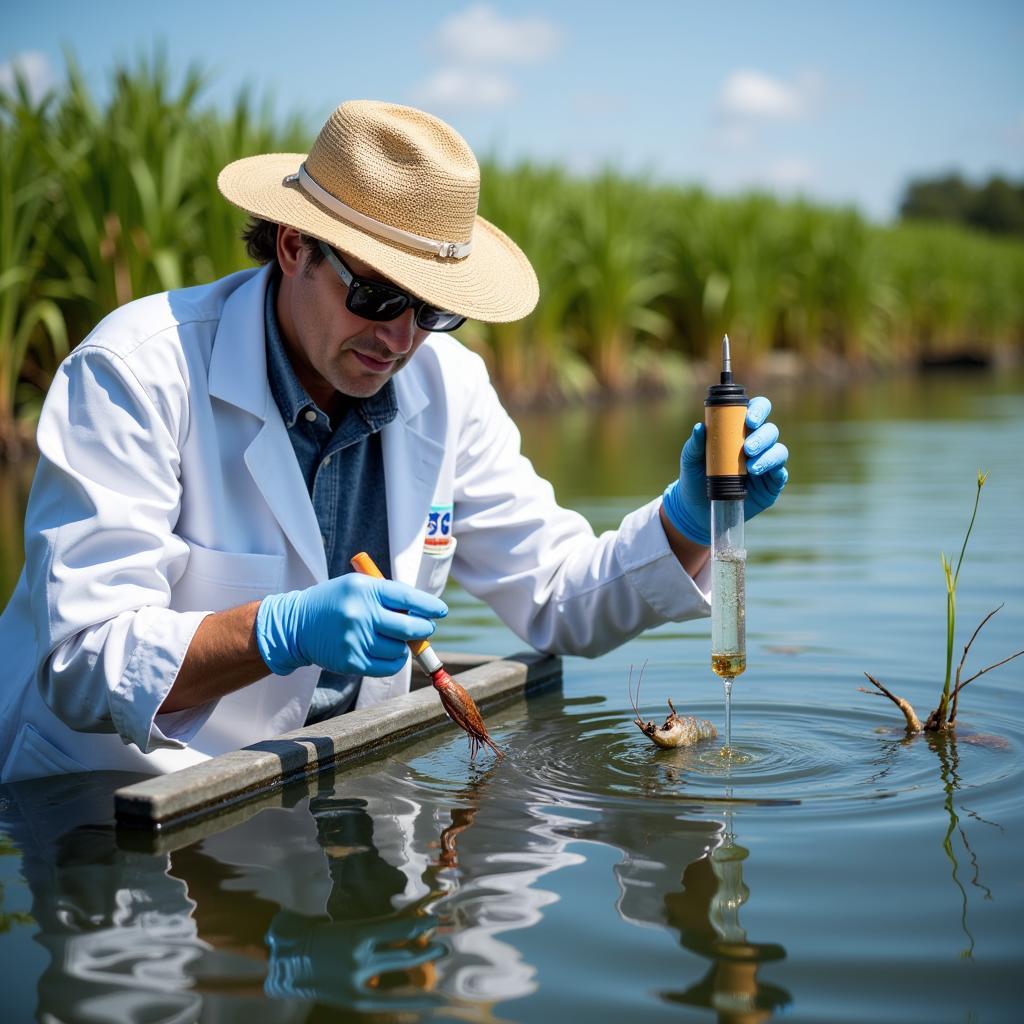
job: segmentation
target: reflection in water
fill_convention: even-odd
[[[446,950],[433,937],[439,920],[427,909],[433,893],[396,910],[392,901],[406,891],[404,874],[382,858],[374,843],[374,823],[363,800],[318,796],[310,802],[319,844],[326,855],[332,886],[323,914],[301,914],[283,907],[272,919],[265,935],[271,963],[266,985],[268,995],[311,998],[330,1005],[367,1010],[425,1009],[424,994],[436,987],[437,975],[434,963]]]
[[[782,937],[791,960],[800,935],[786,915],[774,935],[747,937],[743,909],[752,898],[744,877],[751,856],[736,838],[748,822],[774,820],[806,805],[772,799],[722,800],[723,784],[747,793],[747,772],[695,791],[701,764],[651,749],[637,736],[625,707],[609,715],[596,705],[550,693],[494,718],[509,756],[485,773],[469,770],[461,742],[426,740],[386,759],[286,792],[290,807],[266,807],[241,822],[215,820],[161,838],[141,853],[109,825],[109,791],[75,776],[7,787],[6,830],[21,852],[39,931],[33,938],[50,956],[38,979],[39,1012],[57,1020],[214,1020],[249,1015],[261,1021],[361,1018],[411,1020],[436,1014],[472,1021],[553,1019],[567,990],[600,1018],[608,991],[637,1018],[659,999],[662,1011],[692,1006],[732,1024],[763,1022],[793,1000],[771,977],[784,946],[757,939]],[[935,763],[931,746],[884,743],[870,790],[881,797],[878,782],[911,786],[897,807],[902,819],[919,801],[936,808]],[[976,872],[972,883],[985,891],[967,836],[970,812],[959,803],[965,735],[936,749],[949,823],[943,842],[964,900],[963,929],[971,886],[955,856],[962,840]],[[776,901],[792,885],[793,864],[809,864],[803,842],[777,868],[774,893],[760,883],[762,902]],[[831,867],[811,906],[790,903],[794,917],[811,930],[836,878]],[[878,749],[877,718],[866,721],[857,749],[866,761]],[[862,805],[818,799],[818,812],[846,819]],[[580,941],[580,951],[544,941],[551,933]],[[596,966],[602,955],[623,959],[604,976]],[[641,954],[629,942],[638,927],[646,929]],[[924,754],[925,775],[910,771]]]
[[[791,1002],[788,991],[758,979],[759,964],[784,958],[785,952],[780,945],[750,943],[739,921],[739,910],[751,895],[743,879],[743,863],[750,852],[736,843],[729,811],[725,823],[677,816],[667,829],[663,816],[646,811],[617,808],[597,822],[575,829],[578,838],[605,842],[618,848],[624,856],[614,869],[620,892],[617,910],[624,919],[640,926],[666,926],[679,932],[681,946],[710,963],[704,976],[683,990],[662,991],[661,996],[665,1001],[705,1007],[716,1011],[719,1020],[731,1024],[748,1024],[769,1019],[774,1010]],[[685,864],[680,880],[679,863]]]
[[[457,847],[458,837],[473,825],[493,773],[493,766],[490,771],[477,777],[457,794],[456,798],[464,802],[464,806],[453,806],[450,811],[450,823],[441,832],[439,840],[439,853],[434,866],[438,871],[458,868],[458,852]]]
[[[1000,736],[970,732],[962,728],[958,731],[929,732],[906,736],[901,728],[899,737],[885,743],[881,755],[875,760],[880,769],[869,779],[874,783],[890,776],[900,764],[900,756],[924,743],[939,760],[939,774],[943,797],[942,806],[947,818],[947,825],[941,843],[943,851],[950,864],[951,878],[960,898],[960,927],[968,944],[960,953],[961,958],[969,960],[974,958],[976,940],[968,923],[969,896],[961,876],[961,866],[957,852],[957,838],[962,845],[971,866],[970,886],[980,891],[984,900],[992,900],[992,890],[982,881],[981,866],[958,814],[955,797],[965,786],[961,775],[959,743],[1000,751],[1010,751],[1010,742]],[[1003,833],[1006,829],[1000,824],[985,818],[961,803],[960,808],[970,819]]]
[[[4,788],[9,801],[2,827],[22,852],[22,869],[32,891],[32,912],[39,929],[34,938],[50,955],[38,985],[38,1014],[42,1019],[116,1021],[219,1019],[226,1012],[233,1020],[248,1003],[259,1021],[304,1021],[311,1002],[379,1013],[426,1009],[423,995],[437,979],[432,964],[445,950],[430,938],[437,922],[420,900],[396,910],[392,900],[406,889],[404,874],[383,860],[374,844],[374,824],[363,802],[319,796],[291,810],[272,808],[229,830],[168,853],[144,853],[121,845],[110,818],[110,792],[97,789],[95,779],[67,776],[41,787],[30,782]]]
[[[770,1019],[775,1010],[790,1003],[792,999],[786,989],[758,980],[759,964],[785,958],[785,951],[780,945],[750,942],[739,920],[739,910],[749,900],[750,892],[743,879],[743,864],[750,852],[736,842],[729,820],[721,843],[706,856],[690,864],[683,873],[683,892],[666,894],[665,903],[669,924],[679,930],[682,946],[711,961],[710,968],[702,979],[682,992],[666,992],[663,997],[672,1002],[707,1007],[716,1011],[719,1020],[731,1024],[752,1024]]]
[[[208,952],[190,916],[192,907],[183,883],[166,875],[166,859],[118,851],[110,824],[93,824],[108,817],[107,804],[81,777],[65,777],[44,787],[30,783],[5,788],[9,804],[2,827],[22,850],[22,871],[32,891],[32,913],[39,928],[33,939],[47,950],[50,962],[38,980],[39,1018],[58,1020],[155,1020],[196,1019],[202,998],[188,989],[189,968]]]
[[[438,987],[460,1006],[460,1018],[490,1020],[493,1004],[535,993],[537,968],[525,960],[520,950],[502,938],[504,933],[535,927],[558,896],[542,883],[563,869],[583,865],[584,858],[568,850],[569,843],[561,831],[566,819],[554,810],[531,801],[526,794],[491,794],[490,786],[496,784],[494,768],[458,789],[411,767],[400,777],[368,773],[362,777],[342,776],[336,780],[337,791],[363,794],[377,822],[396,818],[395,811],[404,805],[416,811],[406,815],[401,832],[393,828],[381,849],[389,861],[405,865],[411,877],[403,899],[426,899],[439,922],[438,937],[448,945],[446,958],[438,964]]]
[[[165,842],[168,852],[139,852],[109,822],[109,795],[90,779],[68,776],[42,790],[35,782],[14,785],[4,827],[21,850],[39,931],[35,938],[51,958],[39,981],[39,1013],[52,1019],[179,1020],[233,1018],[248,1005],[259,1020],[304,1021],[313,1004],[351,1014],[411,1020],[440,1008],[465,1020],[496,1021],[495,1004],[535,993],[538,970],[502,934],[532,927],[560,897],[544,880],[586,862],[569,848],[579,840],[598,841],[623,853],[616,870],[619,917],[635,924],[678,930],[684,948],[711,962],[707,977],[662,998],[714,1008],[722,1021],[760,1020],[750,1013],[786,1004],[789,995],[757,978],[759,963],[782,956],[781,947],[749,944],[737,915],[748,894],[742,879],[743,850],[719,821],[675,817],[666,831],[664,815],[620,800],[588,824],[525,792],[514,797],[491,792],[494,776],[485,772],[456,790],[410,768],[382,772],[379,765],[318,781],[318,791],[290,808],[271,807],[222,832],[213,830],[174,849],[172,832]]]
[[[961,928],[969,943],[960,956],[969,959],[973,958],[976,941],[968,925],[968,894],[959,876],[960,868],[954,846],[954,833],[959,835],[973,868],[971,885],[982,891],[984,899],[992,899],[991,890],[980,880],[980,866],[956,811],[953,795],[961,788],[957,735],[952,732],[931,734],[926,737],[927,744],[938,756],[940,763],[940,773],[944,795],[943,807],[948,817],[948,826],[943,839],[943,849],[951,864],[952,878],[961,896]],[[963,737],[966,742],[976,742],[982,745],[1005,744],[1000,738],[968,734]],[[1002,831],[1002,826],[983,818],[961,805],[968,815],[978,821]]]
[[[139,852],[132,837],[118,836],[110,820],[110,791],[93,778],[72,776],[5,787],[8,802],[1,827],[20,851],[39,929],[34,939],[49,952],[49,963],[38,982],[39,1015],[58,1020],[193,1020],[233,1016],[249,1002],[258,1020],[305,1020],[312,1003],[380,1019],[410,1019],[441,1006],[465,1020],[494,1021],[493,1002],[533,992],[535,971],[499,934],[537,923],[543,907],[557,898],[536,885],[543,876],[583,859],[565,853],[566,841],[554,835],[555,820],[541,822],[521,803],[514,821],[509,803],[487,814],[487,776],[429,803],[408,795],[409,783],[377,768],[320,781],[320,791],[289,809],[269,808],[228,830],[209,834],[169,852]],[[512,845],[465,851],[457,845],[480,819]]]
[[[8,933],[17,926],[26,926],[34,923],[34,919],[30,913],[23,911],[13,911],[6,909],[5,900],[6,895],[4,883],[0,880],[0,934]],[[0,857],[19,857],[21,851],[7,836],[0,834]]]

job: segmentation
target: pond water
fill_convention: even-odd
[[[567,659],[563,685],[487,715],[506,761],[469,763],[466,740],[453,729],[342,773],[293,788],[277,799],[147,845],[117,835],[110,820],[110,777],[67,778],[7,787],[0,797],[0,944],[6,1020],[197,1020],[722,1021],[1016,1021],[1024,1015],[1016,979],[1024,962],[1024,772],[1024,657],[977,680],[963,695],[956,740],[905,739],[896,707],[859,689],[868,670],[927,715],[941,688],[945,654],[945,592],[938,552],[958,553],[981,467],[991,472],[959,583],[957,652],[985,613],[1006,602],[972,647],[967,668],[980,668],[1024,646],[1024,483],[1024,378],[981,375],[890,380],[773,396],[791,457],[792,481],[778,507],[748,525],[748,670],[734,686],[733,737],[745,764],[718,757],[719,740],[683,751],[657,751],[632,724],[626,675],[646,662],[639,705],[645,718],[664,718],[670,696],[679,710],[723,724],[722,685],[710,672],[708,622],[664,626],[595,662]],[[525,447],[562,497],[604,530],[664,485],[700,403],[693,401],[521,417]],[[523,645],[455,586],[439,646],[509,654]]]

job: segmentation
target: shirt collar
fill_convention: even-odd
[[[272,393],[288,429],[292,428],[304,410],[310,408],[320,412],[314,401],[308,395],[295,372],[285,349],[276,313],[276,300],[280,278],[280,273],[273,273],[267,287],[264,312],[267,354],[267,370]],[[351,407],[355,409],[371,431],[377,431],[392,421],[397,415],[397,398],[393,379],[389,379],[377,393],[364,399],[354,401]]]

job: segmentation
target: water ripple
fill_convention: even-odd
[[[509,757],[497,770],[506,777],[502,781],[543,802],[603,805],[644,801],[742,802],[766,805],[832,802],[853,806],[899,797],[905,811],[908,799],[934,799],[937,782],[961,789],[1013,787],[1019,780],[1024,737],[1019,727],[1004,720],[989,725],[990,734],[962,726],[955,741],[944,743],[922,736],[908,740],[890,715],[871,710],[809,709],[805,704],[765,703],[745,704],[742,719],[734,728],[733,747],[739,757],[726,756],[721,738],[678,750],[662,750],[652,745],[633,724],[631,711],[585,709],[582,714],[532,719],[498,731]],[[722,713],[720,705],[706,703],[687,706],[685,713],[715,719]],[[662,719],[665,710],[650,705],[640,708],[644,718]],[[433,782],[444,788],[442,767]]]

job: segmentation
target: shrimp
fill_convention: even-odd
[[[646,661],[640,670],[635,699],[631,688],[632,666],[629,672],[628,687],[631,704],[635,713],[634,724],[659,747],[669,749],[691,746],[702,740],[715,738],[718,734],[715,726],[709,721],[691,716],[679,716],[670,697],[668,701],[670,713],[662,726],[658,727],[654,721],[643,722],[638,707],[640,687]]]

